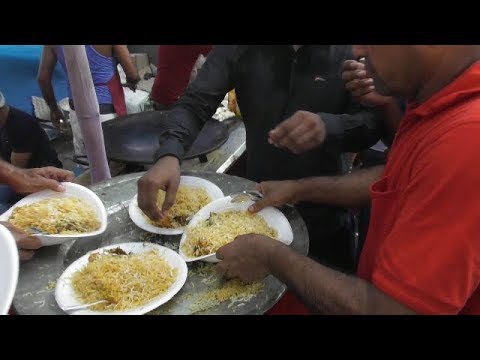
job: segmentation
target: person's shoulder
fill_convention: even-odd
[[[428,123],[429,129],[424,138],[418,143],[422,156],[422,162],[428,162],[449,165],[445,167],[445,171],[449,172],[452,168],[476,162],[480,153],[480,121],[480,102],[477,106],[473,106],[459,107],[451,111],[446,111],[436,122]],[[467,171],[466,169],[461,171]]]
[[[447,116],[454,118],[455,122],[459,124],[463,123],[468,124],[466,123],[474,124],[480,122],[480,96],[475,96],[470,99],[465,101],[464,101],[452,110]]]
[[[24,111],[14,107],[10,106],[9,107],[9,111],[8,115],[9,119],[19,119],[25,121],[35,121],[35,119],[33,115],[31,115]]]
[[[19,109],[10,106],[9,113],[7,119],[7,127],[17,129],[23,129],[21,130],[30,129],[34,128],[39,127],[38,120],[33,116]]]
[[[9,122],[13,120],[16,121],[24,121],[30,119],[28,118],[32,118],[33,117],[24,111],[14,107],[10,106],[9,107],[7,120]]]
[[[459,105],[441,113],[437,119],[439,122],[437,129],[439,138],[451,138],[476,139],[480,138],[480,98],[473,98],[473,99],[466,101]],[[476,141],[480,145],[480,142]]]

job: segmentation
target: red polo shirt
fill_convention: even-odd
[[[424,314],[480,314],[480,168],[478,160],[480,153],[480,61],[462,73],[459,77],[420,106],[408,108],[393,144],[383,178],[371,186],[372,206],[371,219],[367,238],[359,263],[358,276],[374,284],[377,288],[416,312]]]
[[[200,55],[207,57],[212,48],[212,45],[160,45],[158,52],[158,62],[157,73],[152,90],[151,95],[154,100],[162,105],[169,106],[176,102],[179,97],[182,96],[189,82],[192,69]]]

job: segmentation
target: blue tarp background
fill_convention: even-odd
[[[33,108],[31,96],[42,96],[41,92],[36,79],[43,45],[0,45],[0,90],[4,95],[8,104],[13,106],[33,115]],[[66,77],[61,66],[57,64],[52,81],[57,101],[67,97],[67,92]]]

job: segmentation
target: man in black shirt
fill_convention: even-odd
[[[381,115],[372,108],[362,106],[351,98],[342,79],[342,66],[345,60],[352,58],[351,47],[344,45],[259,45],[251,46],[224,45],[214,47],[195,80],[172,109],[159,115],[159,121],[164,121],[168,129],[159,135],[160,147],[156,155],[157,163],[138,181],[138,198],[140,208],[153,219],[161,219],[173,204],[179,181],[179,162],[191,145],[202,126],[212,116],[227,92],[234,89],[246,128],[247,136],[247,178],[256,181],[296,179],[312,176],[341,174],[344,170],[341,152],[356,152],[374,145],[380,138]],[[302,203],[298,207],[308,227],[310,238],[310,255],[328,265],[352,271],[349,246],[351,232],[346,210],[342,208],[308,203]],[[156,205],[156,194],[160,188],[166,190],[166,199],[161,210]]]
[[[62,168],[62,164],[59,160],[57,154],[50,144],[47,134],[40,125],[37,119],[22,111],[5,104],[5,100],[2,94],[0,93],[0,111],[0,156],[5,160],[15,166],[22,168],[35,168],[47,166],[52,166]]]

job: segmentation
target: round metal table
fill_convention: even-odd
[[[51,315],[64,313],[57,305],[54,296],[56,281],[68,266],[87,252],[107,245],[135,241],[145,241],[154,242],[178,250],[179,236],[167,236],[148,233],[137,227],[130,219],[128,213],[129,200],[137,193],[137,181],[143,172],[121,176],[90,187],[103,201],[108,213],[108,228],[102,235],[86,239],[73,240],[56,246],[44,247],[37,251],[33,259],[22,263],[20,269],[19,279],[14,300],[14,306],[19,314]],[[225,284],[224,280],[215,273],[214,265],[201,262],[188,263],[189,272],[187,280],[181,291],[170,301],[150,313],[158,315],[171,314],[262,314],[271,308],[283,294],[287,287],[271,275],[263,280],[260,289],[250,300],[237,302],[226,301],[205,306],[193,306],[197,295],[220,288]],[[221,188],[225,195],[252,188],[255,183],[242,178],[216,173],[186,171],[181,174],[196,176],[210,180]],[[302,254],[307,254],[309,241],[306,226],[298,212],[292,208],[281,209],[290,222],[295,237],[291,247]]]

